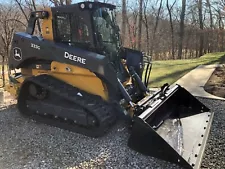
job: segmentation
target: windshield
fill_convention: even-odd
[[[97,38],[98,43],[106,49],[106,52],[115,52],[117,53],[120,46],[119,31],[115,21],[115,14],[114,10],[110,10],[109,8],[98,8],[98,9],[94,11],[93,18],[94,25],[95,31]]]

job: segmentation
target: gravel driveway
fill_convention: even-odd
[[[74,133],[37,123],[21,116],[18,112],[14,105],[10,107],[0,110],[0,168],[5,169],[18,169],[25,168],[46,169],[44,168],[53,169],[94,168],[141,168],[164,169],[173,169],[180,168],[166,162],[153,158],[144,156],[129,149],[126,144],[129,136],[126,127],[121,121],[113,128],[111,132],[104,137],[99,139],[93,139]],[[201,99],[203,102],[215,111],[215,116],[212,129],[203,162],[203,168],[207,168],[224,169],[225,163],[225,102],[221,101],[203,100]]]

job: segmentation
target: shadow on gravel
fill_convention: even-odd
[[[142,168],[175,169],[180,167],[160,160],[145,156],[133,151],[127,147],[127,142],[129,134],[125,124],[120,122],[113,127],[110,133],[101,138],[95,139],[86,137],[78,134],[37,123],[29,119],[22,117],[17,111],[15,107],[14,107],[3,110],[0,111],[0,131],[1,135],[0,140],[0,168],[8,169],[37,168],[44,169],[46,168],[51,169],[58,168],[62,169],[87,168]]]

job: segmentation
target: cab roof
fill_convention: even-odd
[[[63,10],[67,9],[66,10],[70,11],[71,9],[75,10],[79,9],[83,10],[81,9],[91,9],[102,8],[106,7],[104,8],[115,9],[116,7],[117,6],[107,3],[97,2],[85,1],[83,2],[75,3],[70,5],[66,5],[54,7],[52,7],[52,9],[58,11]]]

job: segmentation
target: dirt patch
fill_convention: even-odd
[[[216,96],[225,98],[225,65],[222,66],[217,68],[216,68],[214,72],[211,76],[210,78],[204,87],[205,91],[206,91],[211,94]]]

